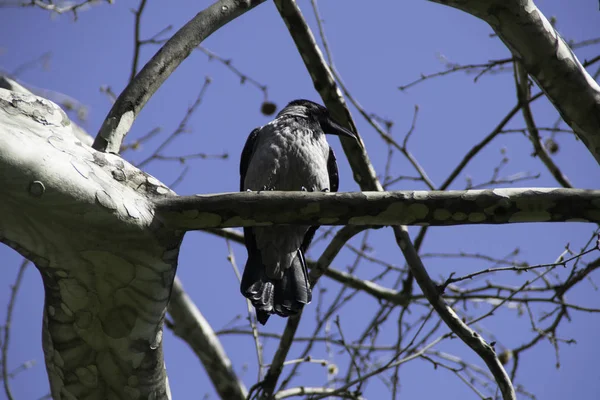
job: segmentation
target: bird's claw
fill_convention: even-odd
[[[262,187],[263,188],[258,191],[258,192],[265,191],[273,191],[276,190],[272,187],[268,187],[267,185],[263,185]]]
[[[306,192],[307,190],[303,185],[301,188],[301,191]]]
[[[330,189],[328,188],[324,188],[320,191],[326,193],[330,192]]]

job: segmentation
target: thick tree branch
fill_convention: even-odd
[[[129,131],[135,119],[152,95],[191,52],[195,48],[205,39],[224,25],[263,2],[265,0],[220,0],[199,13],[167,41],[164,45],[127,86],[117,99],[105,120],[93,144],[93,148],[103,152],[118,153],[125,136]]]
[[[546,94],[567,124],[572,128],[600,164],[600,87],[587,72],[567,44],[537,7],[532,0],[429,0],[442,4],[458,8],[483,20],[490,25],[517,59],[523,63],[528,72]]]
[[[510,188],[498,189],[455,191],[411,191],[322,193],[292,192],[248,192],[161,198],[156,200],[156,216],[168,227],[173,229],[196,230],[209,228],[255,226],[276,224],[386,226],[391,225],[423,225],[440,226],[482,224],[499,224],[533,222],[600,222],[600,191],[592,190],[551,188]]]
[[[222,398],[245,399],[246,395],[246,390],[235,374],[228,358],[224,352],[218,339],[210,327],[203,318],[199,311],[184,291],[178,279],[174,280],[169,306],[169,311],[175,323],[174,332],[185,340],[194,350],[203,364],[217,392]],[[4,84],[10,90],[16,87],[19,93],[32,94],[27,89],[20,87],[7,77],[0,80],[0,85]],[[91,144],[92,139],[83,129],[73,126],[74,133],[78,139]],[[120,174],[115,174],[113,179],[118,180]]]
[[[43,328],[43,347],[52,396],[57,399],[98,395],[104,398],[113,393],[126,393],[131,396],[165,398],[170,396],[162,350],[162,324],[175,271],[182,234],[166,229],[153,219],[151,197],[173,194],[167,187],[115,155],[98,153],[77,140],[69,120],[57,105],[41,98],[0,89],[0,185],[0,241],[9,244],[35,263],[44,280],[45,296]]]

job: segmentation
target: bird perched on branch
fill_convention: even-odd
[[[324,135],[331,134],[357,139],[355,134],[334,121],[325,107],[308,100],[294,100],[283,109],[274,120],[262,127],[253,130],[247,140],[242,153],[240,165],[240,191],[276,190],[281,191],[337,191],[339,184],[338,169],[334,153]],[[245,243],[248,254],[240,288],[243,295],[251,300],[260,323],[264,325],[272,313],[285,317],[296,314],[311,301],[311,292],[304,255],[319,226],[270,226],[244,228]]]

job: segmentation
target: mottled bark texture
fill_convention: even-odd
[[[537,83],[557,109],[566,123],[570,125],[595,158],[600,164],[600,87],[587,72],[565,41],[531,0],[429,0],[434,2],[454,7],[480,18],[489,24],[515,57],[521,61],[530,75]]]
[[[174,332],[189,344],[198,355],[206,370],[218,394],[222,398],[242,400],[246,398],[246,390],[243,384],[237,377],[231,366],[231,362],[223,350],[219,340],[200,312],[187,297],[180,283],[176,279],[173,284],[171,298],[168,310],[171,316]],[[77,138],[81,140],[83,144],[91,144],[92,139],[86,132],[72,123],[69,125],[66,116],[61,116],[63,126],[70,126]],[[12,102],[11,108],[3,108],[13,116],[23,112],[27,115],[31,110],[27,103],[27,98],[20,98],[19,102]],[[68,388],[63,389],[64,381],[59,375],[50,374],[51,386],[56,389],[53,393],[68,398]],[[0,77],[0,85],[10,90],[16,88],[16,92],[30,94],[30,92],[7,77]],[[45,330],[44,337],[48,344],[49,348],[53,346],[53,341],[61,341],[61,332],[57,333],[55,339]],[[141,392],[131,391],[117,394],[123,398],[136,397],[144,398]],[[116,380],[110,374],[121,375],[121,370],[117,368],[107,372],[105,378],[112,381]],[[119,263],[109,266],[112,273],[119,273]],[[59,307],[61,305],[56,300],[63,294],[59,291],[51,296]],[[80,343],[79,353],[87,353],[86,343]],[[154,390],[149,392],[150,396],[158,393],[167,396],[167,391]],[[156,385],[163,385],[167,375],[161,374],[161,380],[156,380]],[[11,242],[6,238],[0,239],[18,249],[18,244]],[[157,360],[162,366],[162,353],[156,353]],[[36,128],[34,123],[31,129],[46,129],[46,125],[42,124]],[[70,135],[67,128],[64,132],[55,132],[59,138],[61,134]],[[88,383],[91,389],[99,388],[102,383],[101,379],[96,387]],[[34,257],[21,247],[22,254]],[[87,265],[93,268],[93,264],[85,264],[84,266],[78,265],[77,268],[82,268]],[[118,240],[117,245],[122,248],[123,243]],[[86,273],[95,274],[94,270],[90,269]],[[9,124],[9,120],[1,119],[3,123]],[[42,113],[36,112],[37,117],[43,117]],[[83,376],[84,370],[80,369],[79,374]],[[50,112],[56,112],[53,105]],[[75,141],[74,146],[82,146]],[[46,290],[52,290],[52,285]],[[2,105],[9,105],[5,101]],[[18,108],[24,106],[23,111]],[[52,306],[55,311],[57,306]],[[58,376],[58,381],[53,381]],[[179,237],[179,233],[174,234]]]
[[[284,224],[383,226],[398,225],[445,226],[479,224],[501,224],[531,222],[600,222],[600,190],[548,188],[512,188],[500,189],[449,191],[407,191],[324,193],[270,191],[172,197],[157,200],[157,215],[165,225],[174,228],[193,230],[208,228]]]
[[[173,281],[182,233],[164,228],[154,217],[152,199],[173,193],[156,179],[142,172],[117,156],[98,153],[75,138],[70,120],[55,104],[43,99],[0,89],[0,181],[3,189],[0,193],[0,240],[34,262],[42,275],[46,294],[43,325],[43,346],[52,395],[54,399],[170,398],[162,351],[162,324]]]

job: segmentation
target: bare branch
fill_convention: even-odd
[[[357,132],[356,126],[336,83],[334,78],[326,63],[313,35],[296,2],[291,0],[275,0],[275,4],[282,18],[286,24],[310,75],[316,89],[319,93],[323,101],[334,117],[353,131]],[[361,139],[359,143],[352,139],[340,137],[341,143],[352,168],[355,180],[360,186],[362,190],[383,190],[377,179],[376,174]]]
[[[567,188],[573,187],[567,178],[551,158],[541,141],[538,129],[534,121],[533,115],[529,103],[531,96],[529,85],[528,75],[522,63],[518,61],[514,63],[515,69],[515,80],[517,92],[517,96],[522,107],[523,117],[527,126],[529,137],[534,147],[535,153],[544,164],[560,185]]]
[[[401,152],[407,159],[418,173],[422,181],[426,184],[429,189],[434,190],[435,186],[421,165],[417,161],[407,147],[408,140],[414,131],[418,114],[418,106],[415,106],[411,126],[401,146],[391,135],[385,132],[373,117],[367,113],[354,97],[350,95],[348,90],[343,83],[338,73],[334,70],[334,75],[340,84],[340,86],[345,94],[353,105],[357,108],[359,112],[375,130],[386,143]]]
[[[503,271],[530,271],[528,270],[560,266],[566,266],[567,263],[580,258],[585,255],[597,250],[599,248],[593,248],[573,256],[567,259],[561,259],[554,263],[548,264],[526,265],[519,266],[515,265],[504,267],[490,268],[465,275],[454,279],[452,273],[440,288],[442,291],[450,284],[466,280],[473,279],[474,277],[486,274]]]
[[[195,112],[202,102],[207,89],[212,81],[209,77],[206,77],[200,90],[193,104],[188,107],[184,116],[179,123],[176,129],[166,138],[163,141],[153,152],[137,165],[140,169],[153,160],[161,157],[161,151],[167,147],[171,142],[186,131],[188,122],[190,118]]]
[[[424,353],[443,340],[450,336],[450,334],[446,334],[439,337],[428,344],[422,348],[403,358],[393,362],[387,363],[383,366],[379,368],[373,370],[358,379],[354,380],[330,393],[327,395],[314,397],[314,400],[325,398],[334,394],[335,393],[340,393],[359,383],[388,369],[393,368],[399,365],[403,364],[416,358],[421,357]]]
[[[94,149],[104,152],[118,153],[124,138],[129,131],[135,119],[152,95],[191,52],[197,46],[206,38],[224,25],[263,2],[264,0],[219,0],[198,14],[167,41],[167,42],[144,67],[129,84],[120,95],[106,118],[93,144]]]
[[[141,23],[141,18],[147,4],[147,0],[141,0],[137,10],[132,11],[134,12],[134,51],[130,75],[129,82],[133,81],[137,73],[138,68],[139,54],[143,43],[140,37]]]
[[[14,398],[10,388],[8,366],[8,353],[12,320],[17,294],[19,289],[26,269],[30,262],[29,260],[23,259],[18,271],[16,280],[11,287],[11,293],[7,308],[7,312],[4,327],[4,336],[2,342],[1,354],[2,372],[2,378],[6,396],[8,400],[13,400]]]
[[[514,56],[522,62],[527,70],[542,89],[559,112],[561,116],[572,128],[598,162],[600,162],[600,119],[595,117],[600,114],[600,87],[588,73],[565,41],[531,0],[492,0],[483,2],[476,0],[432,0],[432,1],[458,8],[487,22],[507,46]]]
[[[14,0],[14,2],[6,4],[9,6],[36,7],[58,14],[72,13],[75,20],[78,18],[78,12],[85,10],[98,3],[105,2],[109,4],[113,4],[114,0],[90,0],[70,1],[60,0],[56,1],[52,0]],[[6,5],[0,5],[1,7]]]
[[[521,109],[521,104],[519,101],[507,114],[493,130],[480,142],[475,145],[464,157],[438,189],[443,190],[447,189],[454,180],[463,170],[470,161],[486,146],[497,136],[502,132],[504,128],[517,113]],[[541,92],[530,98],[529,103],[541,97],[543,93]]]
[[[429,302],[449,328],[466,344],[478,354],[486,364],[496,380],[505,400],[512,400],[516,399],[513,386],[506,372],[496,356],[494,348],[485,341],[481,336],[462,321],[444,300],[440,291],[430,278],[423,264],[418,264],[416,254],[411,254],[411,250],[406,250],[401,233],[400,229],[395,226],[394,231],[399,246],[406,259],[412,258],[415,262],[409,262],[410,267],[414,277]]]
[[[297,387],[279,391],[273,396],[277,400],[292,397],[304,396],[317,395],[325,395],[329,398],[330,397],[336,397],[344,399],[350,399],[359,400],[364,398],[359,395],[349,391],[339,391],[334,389],[330,389],[322,387]]]
[[[258,381],[262,380],[263,359],[262,344],[260,343],[259,334],[257,326],[257,318],[253,318],[253,307],[251,301],[248,299],[246,299],[247,310],[248,316],[248,322],[251,329],[257,355],[258,368]],[[227,238],[226,241],[228,250],[228,254],[227,258],[230,263],[239,282],[242,280],[242,276],[236,263],[234,254],[229,240]]]
[[[263,94],[264,102],[268,102],[268,88],[266,85],[262,84],[255,79],[249,76],[241,71],[232,64],[231,59],[226,59],[222,57],[202,46],[198,46],[197,50],[201,51],[203,53],[207,56],[209,60],[216,60],[222,64],[228,69],[232,72],[239,77],[241,85],[248,82],[253,86],[260,90]],[[263,111],[265,115],[271,115],[268,113]]]
[[[455,73],[461,71],[468,73],[479,72],[475,79],[476,82],[480,76],[487,72],[489,72],[496,67],[505,65],[514,61],[511,57],[508,59],[494,60],[481,64],[470,64],[464,65],[451,62],[445,62],[447,70],[429,74],[423,74],[417,79],[407,84],[398,87],[399,90],[404,91],[418,84],[430,79]]]
[[[225,194],[168,197],[155,200],[157,214],[168,227],[189,230],[224,227],[257,226],[267,224],[343,225],[357,226],[420,225],[442,226],[478,224],[499,224],[533,222],[560,222],[565,221],[600,222],[599,202],[600,191],[594,190],[547,188],[514,188],[459,191],[408,191],[337,193],[289,192],[276,191],[231,193]]]

